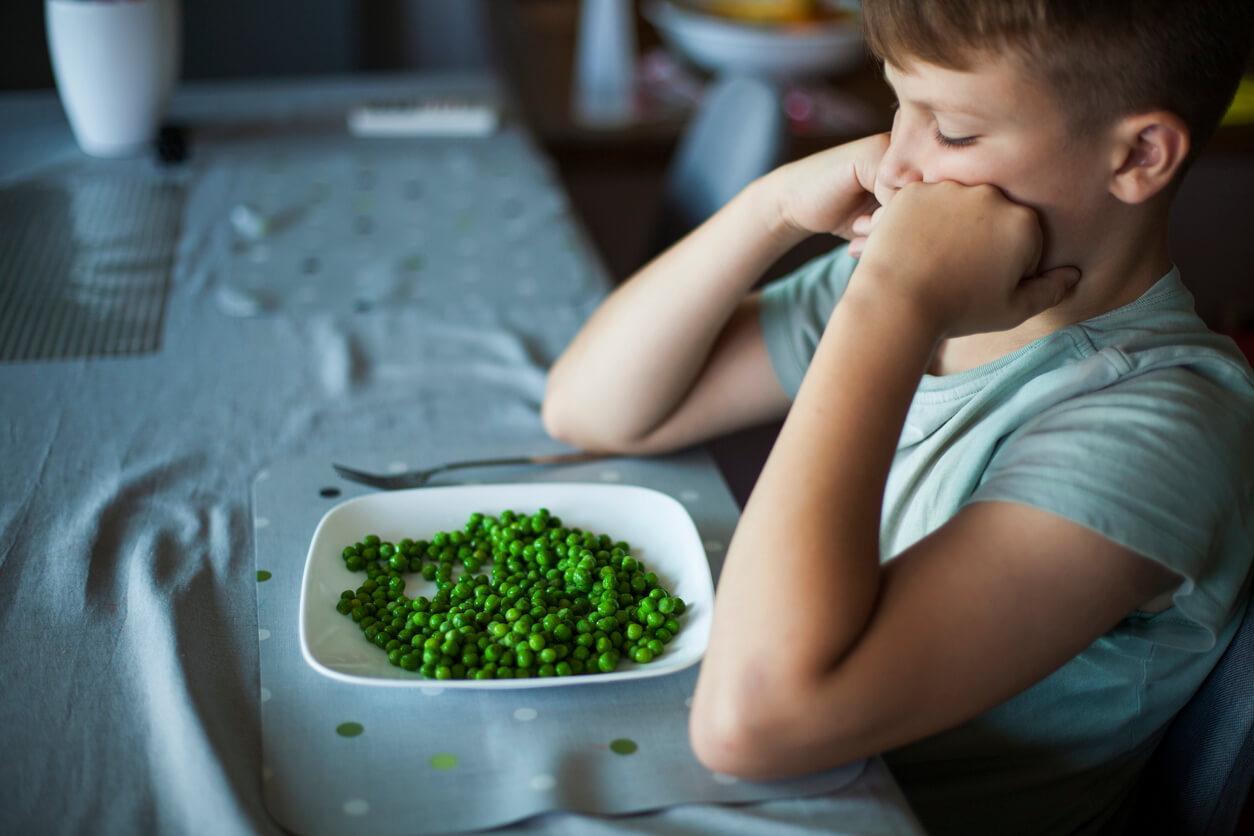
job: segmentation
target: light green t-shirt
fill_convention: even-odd
[[[911,405],[886,487],[880,537],[887,560],[947,521],[967,502],[998,500],[1028,504],[1078,522],[1166,566],[1184,578],[1169,609],[1156,615],[1134,614],[1054,673],[1017,697],[961,726],[885,755],[930,833],[1048,834],[1108,832],[1124,813],[1136,776],[1171,718],[1194,693],[1234,635],[1254,549],[1254,374],[1232,341],[1209,331],[1194,312],[1193,300],[1174,268],[1136,302],[1046,336],[994,362],[950,376],[924,376]],[[841,247],[764,289],[761,326],[776,373],[788,392],[796,394],[831,311],[857,263]]]

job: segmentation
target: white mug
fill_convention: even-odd
[[[115,157],[139,155],[151,147],[179,76],[181,60],[181,0],[45,0],[47,40],[58,91],[74,137],[83,151],[94,156]]]

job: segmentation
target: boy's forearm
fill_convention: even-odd
[[[768,682],[771,694],[761,694],[762,701],[814,693],[858,639],[876,604],[880,580],[879,525],[884,486],[911,398],[940,338],[938,328],[909,307],[851,292],[835,309],[794,405],[742,516],[720,578],[714,625],[698,691],[699,712],[709,723],[739,725],[745,717],[718,719],[721,711],[741,712],[747,702],[731,705],[724,698],[730,692],[748,695]],[[792,709],[779,705],[784,716]]]
[[[545,423],[582,446],[623,447],[646,436],[672,413],[690,388],[719,335],[739,303],[769,265],[801,239],[804,235],[779,223],[768,189],[758,180],[693,233],[643,268],[604,302],[551,369],[545,403]]]

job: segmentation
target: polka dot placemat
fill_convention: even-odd
[[[299,648],[298,609],[305,555],[318,522],[332,506],[369,490],[337,479],[325,459],[281,462],[258,474],[253,488],[263,751],[262,777],[267,807],[282,826],[299,834],[387,833],[442,833],[498,827],[549,811],[608,815],[633,813],[691,802],[745,802],[826,793],[856,779],[859,766],[785,782],[746,782],[705,770],[694,758],[686,735],[696,668],[661,677],[610,684],[498,691],[444,689],[437,682],[415,689],[371,688],[325,678],[304,662]],[[707,454],[692,452],[654,460],[625,459],[555,468],[476,471],[476,481],[614,482],[641,485],[668,493],[683,503],[695,521],[716,575],[739,512]],[[366,469],[385,470],[397,457],[353,460]]]
[[[213,165],[232,172],[232,206],[218,222],[227,227],[227,263],[217,286],[217,305],[228,314],[241,316],[309,312],[363,312],[416,304],[433,311],[482,311],[490,308],[544,310],[557,302],[601,292],[603,279],[593,252],[569,214],[568,204],[548,164],[519,131],[506,130],[486,138],[368,141],[343,136],[286,138],[278,148],[251,144],[219,147]]]

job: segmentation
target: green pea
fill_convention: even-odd
[[[613,671],[624,654],[631,660],[655,659],[680,628],[675,619],[685,611],[684,602],[657,584],[657,577],[629,552],[631,546],[606,534],[566,527],[545,508],[533,514],[507,510],[494,517],[475,511],[460,529],[431,533],[428,539],[401,538],[395,545],[371,534],[340,552],[346,566],[365,571],[366,579],[358,590],[345,590],[335,605],[338,612],[355,620],[365,639],[383,649],[389,662],[428,678],[472,679],[570,675]],[[404,575],[417,572],[436,589],[435,595],[406,598]],[[455,579],[455,565],[463,569]]]
[[[619,658],[617,651],[610,649],[600,654],[597,659],[597,667],[599,671],[606,673],[613,672],[617,666]]]

